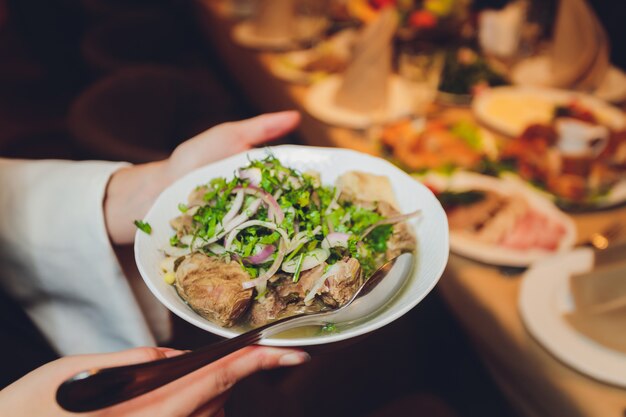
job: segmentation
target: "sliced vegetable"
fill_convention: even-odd
[[[258,248],[261,248],[254,254],[244,259],[251,264],[262,264],[268,261],[270,257],[275,251],[275,247],[272,245],[257,245]]]
[[[248,186],[249,187],[237,186],[232,190],[235,191],[243,190],[244,193],[258,197],[264,201],[268,205],[268,209],[271,215],[272,220],[278,224],[281,224],[284,219],[284,214],[280,206],[274,197],[269,193],[262,189],[252,185]]]
[[[416,211],[409,213],[395,216],[384,219],[377,222],[366,229],[361,233],[361,239],[365,238],[371,231],[380,226],[383,225],[393,224],[408,220],[409,219],[421,215],[421,210],[416,210]]]
[[[301,271],[305,271],[313,268],[319,265],[327,260],[330,255],[330,251],[322,248],[318,248],[304,254],[301,265]],[[294,274],[296,272],[299,258],[294,258],[290,260],[283,263],[281,269],[285,272]]]

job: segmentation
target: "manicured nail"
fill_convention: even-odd
[[[297,352],[291,353],[286,354],[279,358],[279,365],[284,366],[292,366],[301,364],[309,361],[311,358],[309,354],[305,352]]]

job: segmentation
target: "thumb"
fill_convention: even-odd
[[[286,134],[293,130],[299,124],[301,117],[297,111],[282,111],[284,112],[271,113],[262,115],[234,123],[227,123],[220,126],[221,129],[230,130],[229,134],[237,137],[243,144],[250,145],[256,145],[276,138]]]

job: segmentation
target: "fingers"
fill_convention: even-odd
[[[112,367],[152,361],[174,356],[181,354],[182,352],[174,349],[157,347],[141,347],[113,353],[104,354],[80,355],[68,357],[61,359],[63,366],[55,368],[62,378],[66,378],[86,369]]]
[[[242,143],[250,146],[266,142],[286,134],[293,130],[297,126],[300,121],[300,114],[296,111],[282,111],[284,112],[271,113],[262,115],[252,118],[237,122],[224,124],[220,126],[224,130],[228,129],[232,131]]]
[[[297,350],[255,346],[245,348],[190,374],[183,378],[168,385],[158,392],[153,392],[161,397],[169,397],[168,407],[173,407],[167,411],[186,410],[190,413],[227,391],[238,381],[258,371],[283,366],[291,366],[303,363],[310,359],[309,354]]]
[[[217,417],[225,415],[224,408],[225,404],[228,399],[230,395],[230,390],[224,393],[223,393],[216,398],[203,405],[188,417]]]

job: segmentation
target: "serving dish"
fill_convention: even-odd
[[[605,383],[626,387],[626,354],[606,347],[593,341],[577,331],[563,315],[574,310],[574,304],[569,283],[571,275],[589,271],[593,264],[593,254],[590,249],[582,248],[537,264],[525,273],[522,281],[518,307],[524,324],[533,337],[552,354],[564,363],[580,372]]]
[[[388,97],[385,107],[370,113],[363,113],[340,106],[334,101],[342,82],[342,75],[332,75],[311,86],[305,98],[305,108],[313,116],[327,124],[354,129],[365,129],[377,125],[388,123],[405,117],[413,113],[414,107],[414,98],[408,85],[401,77],[394,75],[389,78]]]
[[[144,280],[157,299],[175,314],[194,325],[223,337],[232,337],[240,334],[241,330],[221,327],[199,316],[180,298],[173,287],[165,282],[159,264],[163,257],[163,249],[167,246],[172,233],[169,222],[177,213],[177,203],[185,200],[189,192],[199,184],[220,176],[232,176],[236,169],[247,164],[249,159],[259,159],[271,152],[287,166],[304,171],[311,169],[321,172],[322,183],[332,183],[341,174],[354,169],[387,176],[390,180],[402,211],[422,210],[421,220],[411,222],[418,239],[418,247],[415,268],[402,291],[393,298],[388,307],[377,315],[352,323],[337,324],[337,333],[320,333],[318,329],[310,333],[287,337],[275,337],[264,340],[263,344],[277,346],[302,346],[336,342],[368,333],[389,323],[406,313],[430,292],[437,282],[446,265],[449,247],[446,216],[441,206],[429,190],[389,163],[381,159],[349,150],[291,146],[281,146],[271,148],[250,150],[192,172],[169,187],[159,196],[143,220],[152,226],[151,235],[138,231],[135,240],[135,256],[138,268]]]
[[[488,223],[481,225],[482,229],[472,232],[455,227],[455,219],[450,210],[449,214],[451,252],[491,265],[525,267],[538,261],[569,250],[574,246],[576,239],[576,228],[571,218],[562,212],[551,202],[540,194],[517,182],[463,171],[459,171],[449,175],[431,172],[416,177],[422,182],[438,192],[489,192],[511,200],[512,208],[525,204],[525,211],[507,214],[508,218],[496,218],[496,213],[489,215],[487,222],[498,221],[496,227],[500,228],[498,242],[491,239],[495,232]],[[548,240],[550,234],[555,236]],[[491,227],[490,232],[485,229]],[[485,236],[486,231],[490,236]],[[499,213],[505,209],[499,209]]]
[[[562,105],[575,101],[592,111],[601,123],[616,131],[623,130],[626,126],[626,117],[622,111],[611,105],[590,95],[564,90],[531,87],[510,86],[506,87],[496,87],[483,92],[472,101],[472,109],[475,115],[481,122],[506,135],[513,137],[521,135],[530,124],[546,124],[551,121],[555,106]]]

